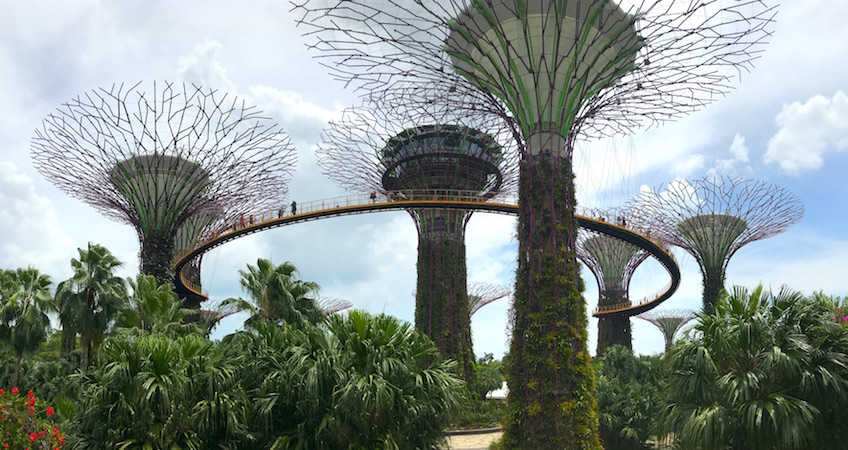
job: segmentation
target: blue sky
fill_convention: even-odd
[[[304,47],[287,2],[263,1],[108,2],[100,0],[0,2],[0,252],[0,268],[34,266],[59,281],[71,275],[69,260],[89,241],[105,245],[127,263],[121,275],[131,276],[138,270],[138,240],[132,227],[106,219],[93,208],[62,193],[35,171],[29,158],[29,143],[42,119],[62,103],[84,92],[114,83],[161,80],[192,82],[240,95],[283,125],[299,152],[298,165],[289,190],[297,202],[344,195],[317,167],[313,153],[322,129],[346,107],[355,103],[355,95],[330,78]],[[676,122],[610,142],[594,142],[576,153],[578,199],[586,207],[609,207],[635,194],[643,185],[660,189],[673,180],[716,174],[762,179],[794,191],[807,206],[804,218],[784,234],[743,247],[732,259],[727,273],[728,284],[779,286],[785,284],[808,293],[818,289],[840,296],[848,294],[848,151],[848,27],[848,4],[840,0],[804,0],[781,5],[771,42],[753,68],[725,98]],[[213,299],[240,295],[237,270],[261,257],[296,263],[304,278],[320,283],[324,294],[351,300],[356,307],[412,320],[417,238],[409,215],[396,212],[346,217],[302,224],[255,235],[226,245],[204,257],[203,280]],[[511,285],[515,265],[514,218],[476,213],[468,225],[468,279]],[[502,355],[507,347],[506,299],[483,308],[472,320],[475,352]],[[702,281],[695,260],[675,249],[683,271],[682,287],[663,308],[698,308]],[[649,262],[637,271],[630,295],[637,297],[655,292],[669,280],[657,264]],[[634,320],[634,349],[642,354],[662,351],[662,336],[648,324]],[[590,272],[584,272],[589,310],[595,307],[597,292]],[[241,326],[235,316],[220,325],[217,336]],[[595,320],[590,321],[590,349],[594,350]]]

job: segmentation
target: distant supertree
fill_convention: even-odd
[[[511,290],[506,286],[490,283],[471,281],[468,285],[468,294],[469,316],[472,316],[483,307],[497,300],[507,297],[511,294]]]
[[[349,308],[353,306],[353,303],[351,301],[344,299],[332,297],[320,297],[315,300],[316,305],[323,310],[326,314],[330,314],[339,312]]]
[[[389,107],[389,101],[378,101],[345,110],[339,121],[331,123],[317,152],[319,165],[328,176],[348,191],[370,193],[373,199],[436,198],[443,200],[471,200],[482,201],[515,189],[515,147],[510,130],[503,120],[493,117],[459,117],[439,102],[422,103],[412,108]],[[418,231],[418,252],[415,320],[416,328],[430,337],[444,355],[458,361],[466,381],[473,382],[473,357],[466,282],[465,227],[472,213],[464,209],[409,209]]]
[[[220,212],[227,212],[258,199],[283,198],[288,175],[293,170],[296,154],[285,134],[258,111],[234,96],[198,87],[161,82],[145,86],[119,84],[91,91],[71,100],[46,117],[31,143],[34,166],[49,180],[67,193],[90,204],[109,217],[132,225],[139,235],[141,272],[155,276],[160,283],[173,283],[172,264],[176,249],[192,239],[193,235]]]
[[[598,307],[626,304],[629,300],[629,285],[635,271],[650,255],[638,247],[625,241],[581,227],[578,235],[577,256],[590,270],[597,280],[599,296]],[[605,349],[613,345],[622,345],[632,350],[632,341],[630,316],[626,313],[599,316],[596,355],[601,356]],[[645,230],[650,229],[650,222],[640,222],[630,208],[615,208],[597,212],[599,217],[622,226],[638,227]]]
[[[665,340],[665,352],[668,352],[672,345],[676,334],[684,325],[696,317],[694,311],[679,309],[664,309],[660,310],[656,309],[635,316],[653,324],[661,331]]]
[[[340,79],[366,91],[397,90],[414,93],[412,100],[443,89],[453,92],[454,108],[511,118],[523,147],[519,193],[518,256],[508,372],[510,415],[505,427],[505,445],[510,448],[599,448],[591,364],[586,345],[587,314],[579,289],[579,271],[575,253],[576,234],[574,182],[571,158],[575,140],[632,131],[637,127],[671,120],[710,103],[729,89],[732,79],[756,57],[775,12],[767,0],[736,1],[706,0],[636,0],[631,2],[606,0],[425,0],[347,1],[303,0],[297,7],[311,45],[322,52],[331,71]]]
[[[737,178],[708,177],[691,181],[671,183],[665,191],[643,191],[634,202],[634,208],[644,217],[655,218],[654,232],[666,242],[683,248],[697,260],[703,276],[703,307],[705,312],[711,313],[724,286],[726,269],[731,257],[744,245],[779,234],[802,218],[805,209],[799,198],[789,191],[767,182]]]

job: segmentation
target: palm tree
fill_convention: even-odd
[[[130,278],[126,279],[133,291],[127,305],[119,310],[116,318],[115,327],[128,332],[161,333],[173,338],[179,336],[200,332],[200,328],[194,323],[184,323],[184,319],[194,313],[191,309],[182,308],[182,302],[173,290],[170,285],[163,284],[159,285],[153,275],[138,274],[135,281]]]
[[[736,286],[730,293],[724,292],[716,305],[714,314],[699,314],[694,340],[679,343],[668,354],[670,376],[667,388],[667,405],[661,419],[663,431],[674,434],[681,448],[702,449],[777,449],[844,448],[846,441],[831,439],[841,427],[830,417],[844,410],[848,403],[848,331],[833,321],[833,303],[815,297],[807,298],[784,287],[775,295],[758,287],[752,291]]]
[[[74,273],[72,277],[61,284],[59,291],[59,317],[64,330],[69,329],[81,336],[82,356],[80,366],[86,371],[91,362],[94,350],[111,326],[117,313],[127,303],[127,293],[124,279],[113,274],[123,264],[103,246],[89,244],[86,250],[78,248],[80,259],[70,259]]]
[[[49,276],[41,273],[35,268],[30,267],[26,269],[20,268],[13,272],[7,271],[1,283],[5,285],[0,309],[0,334],[15,353],[15,370],[12,381],[13,386],[18,385],[21,363],[24,353],[30,353],[38,349],[42,342],[46,340],[50,327],[50,322],[46,312],[52,311],[54,307],[53,299],[50,292],[51,281]]]
[[[251,297],[252,303],[241,299],[227,299],[224,304],[233,304],[240,309],[251,312],[251,316],[246,323],[250,325],[260,320],[265,320],[277,323],[286,323],[302,326],[308,323],[315,324],[324,320],[326,316],[316,301],[320,287],[317,283],[300,280],[298,271],[292,263],[285,262],[275,267],[271,261],[259,258],[255,267],[248,264],[247,271],[239,270],[242,289]]]

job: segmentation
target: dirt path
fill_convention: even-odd
[[[488,449],[489,444],[493,442],[501,436],[501,432],[496,432],[492,433],[467,435],[450,436],[448,441],[450,449],[455,450],[484,450]]]

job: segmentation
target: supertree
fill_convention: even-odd
[[[618,4],[611,0],[532,1],[516,0],[388,0],[377,3],[367,0],[334,1],[306,0],[298,8],[312,47],[320,50],[334,76],[368,92],[395,89],[419,93],[437,85],[454,91],[454,110],[466,108],[512,119],[522,147],[519,181],[518,255],[510,357],[507,367],[510,413],[504,429],[507,448],[599,448],[594,397],[594,380],[586,344],[588,322],[575,251],[576,235],[574,182],[571,157],[575,139],[629,132],[639,126],[670,120],[709,103],[728,90],[735,75],[750,64],[767,36],[775,12],[766,0],[737,1],[705,0],[645,0]],[[476,88],[479,93],[471,103],[467,94]]]
[[[586,265],[596,278],[599,296],[598,307],[625,304],[629,302],[629,285],[635,271],[650,255],[638,247],[623,240],[581,227],[578,234],[577,258]],[[632,341],[630,315],[625,312],[599,316],[596,355],[601,356],[605,349],[613,345],[622,345],[632,350]],[[650,229],[650,222],[639,222],[631,209],[623,207],[596,212],[600,217],[622,226],[637,227],[644,230]]]
[[[339,120],[330,124],[317,151],[318,163],[327,175],[348,191],[369,193],[376,202],[376,197],[392,199],[416,198],[484,201],[515,188],[515,175],[510,160],[515,158],[514,141],[508,125],[501,119],[494,117],[460,117],[444,106],[444,101],[420,102],[405,108],[393,106],[391,95],[377,101],[365,101],[359,106],[345,110]],[[467,297],[465,227],[472,213],[464,209],[429,208],[408,210],[418,230],[418,247],[415,322],[416,328],[430,337],[444,355],[455,359],[465,380],[473,383],[473,356]]]
[[[799,198],[789,191],[764,181],[722,177],[707,177],[699,180],[672,182],[665,191],[655,190],[644,190],[634,202],[634,208],[644,217],[655,218],[653,230],[661,239],[670,244],[681,247],[693,256],[699,264],[703,278],[703,308],[706,313],[711,313],[724,286],[726,269],[731,258],[743,245],[779,234],[801,219],[805,209]]]
[[[472,316],[483,307],[493,302],[509,296],[512,292],[508,287],[492,283],[478,282],[473,281],[468,283],[468,295],[469,317]]]
[[[31,150],[34,165],[40,173],[68,194],[90,204],[107,216],[134,226],[140,239],[140,272],[155,276],[159,283],[173,283],[172,263],[177,249],[196,238],[195,234],[218,215],[237,209],[258,199],[283,198],[288,177],[294,166],[296,154],[285,134],[260,112],[237,97],[201,87],[160,82],[144,86],[118,84],[88,92],[69,101],[47,116],[33,138]]]
[[[353,306],[353,303],[351,301],[334,297],[319,297],[315,302],[326,314],[330,314],[339,312],[349,308]]]
[[[674,342],[674,338],[679,330],[687,323],[696,317],[695,311],[681,309],[656,309],[635,316],[655,325],[662,333],[665,341],[665,352],[667,353]]]

